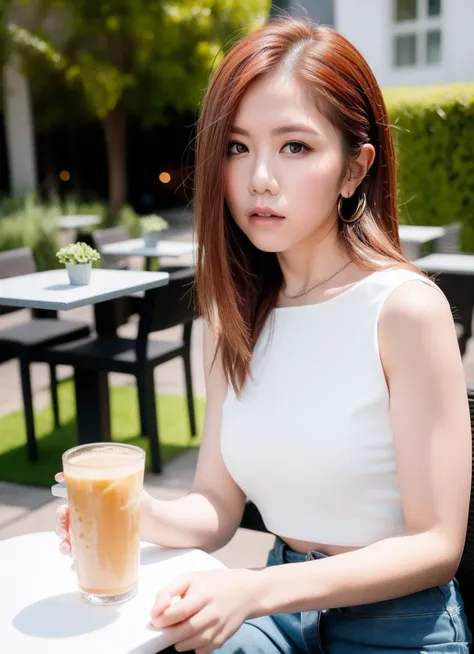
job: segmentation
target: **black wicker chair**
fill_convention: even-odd
[[[446,296],[451,308],[456,327],[459,347],[462,357],[465,354],[468,341],[472,336],[472,328],[474,308],[474,280],[471,276],[447,273],[438,273],[433,279]]]
[[[89,335],[90,329],[87,323],[83,322],[57,319],[57,312],[45,310],[32,310],[32,319],[15,326],[0,329],[0,363],[16,358],[20,365],[21,381],[27,439],[28,458],[32,461],[36,461],[38,457],[37,445],[35,433],[33,402],[30,374],[30,365],[34,362],[44,361],[41,354],[43,346],[71,342]],[[7,278],[36,272],[36,266],[32,250],[28,248],[21,248],[0,253],[0,278]],[[56,370],[54,365],[50,363],[50,384],[55,428],[60,425]],[[0,315],[20,310],[16,307],[0,307]]]
[[[196,316],[193,291],[194,269],[186,269],[171,275],[167,285],[146,291],[142,303],[138,332],[136,339],[124,338],[113,333],[100,333],[70,345],[64,345],[45,349],[44,356],[50,363],[74,366],[74,370],[93,370],[105,373],[118,372],[135,376],[137,383],[142,434],[150,439],[151,466],[154,473],[161,472],[161,463],[154,380],[154,368],[179,356],[183,359],[185,376],[187,401],[191,435],[196,435],[196,430],[191,369],[191,336],[193,321]],[[149,339],[149,335],[181,324],[183,328],[182,338],[178,340],[165,340]]]
[[[93,231],[90,236],[92,242],[91,245],[98,250],[101,251],[102,246],[127,240],[131,238],[129,229],[122,226],[117,226]],[[121,269],[128,269],[129,265],[128,258],[118,255],[106,255],[101,253],[101,264],[104,268]]]
[[[473,479],[471,489],[471,499],[470,503],[468,525],[463,555],[456,575],[464,601],[466,614],[471,632],[474,634],[474,386],[468,387],[468,392],[471,420],[471,426],[473,446],[472,454],[473,458]]]

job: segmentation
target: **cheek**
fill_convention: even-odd
[[[239,206],[239,199],[241,203],[243,197],[242,188],[242,177],[236,174],[235,167],[228,166],[225,173],[225,199],[231,211]]]
[[[306,201],[311,200],[318,203],[319,206],[331,204],[337,199],[339,180],[339,168],[330,157],[324,157],[315,162],[311,166],[303,167],[295,177],[293,187],[297,197],[302,201]]]

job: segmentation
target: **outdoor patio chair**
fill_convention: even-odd
[[[191,362],[191,337],[193,322],[196,316],[193,288],[194,280],[194,269],[186,269],[171,275],[167,285],[146,291],[143,296],[137,339],[124,338],[115,334],[95,335],[76,343],[63,345],[46,349],[44,355],[50,363],[70,365],[77,369],[91,369],[106,372],[118,372],[135,376],[137,384],[142,434],[148,436],[150,442],[151,464],[153,472],[157,473],[161,471],[161,464],[154,378],[154,368],[179,356],[183,359],[185,376],[187,403],[191,435],[196,436],[196,427],[192,385]],[[178,325],[183,325],[182,337],[177,340],[160,340],[149,338],[150,333],[162,331]]]
[[[94,230],[91,234],[92,246],[100,252],[102,247],[103,246],[109,244],[131,239],[129,228],[122,226],[117,226],[98,230]],[[106,255],[101,253],[101,264],[103,268],[120,269],[129,269],[129,258],[118,255]]]
[[[460,240],[462,228],[463,227],[462,223],[451,223],[443,226],[445,230],[445,234],[440,238],[435,240],[433,244],[433,252],[454,254],[460,252]]]
[[[438,273],[434,280],[444,293],[448,300],[453,314],[453,318],[456,324],[459,347],[462,357],[465,354],[468,341],[472,336],[472,327],[474,308],[474,280],[471,276],[448,273]]]
[[[472,454],[473,464],[473,475],[467,531],[464,549],[461,561],[456,576],[459,583],[464,603],[469,626],[472,633],[474,634],[474,386],[468,387],[468,393],[471,421],[472,440],[473,446]]]
[[[27,440],[28,458],[32,461],[36,461],[38,457],[37,444],[35,434],[34,416],[30,372],[30,363],[43,361],[41,355],[42,347],[46,345],[52,345],[74,341],[89,336],[90,329],[87,323],[78,321],[62,320],[57,319],[57,312],[45,310],[32,310],[32,319],[17,325],[0,329],[0,364],[14,358],[19,360]],[[21,248],[0,253],[0,278],[5,278],[37,272],[32,250],[28,248]],[[51,396],[55,427],[60,427],[60,419],[57,389],[57,379],[55,365],[49,364]],[[13,307],[0,307],[0,315],[24,309]]]

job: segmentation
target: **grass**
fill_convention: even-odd
[[[22,410],[0,417],[0,480],[48,487],[54,483],[54,473],[62,469],[61,456],[66,449],[77,445],[77,436],[75,420],[75,406],[73,381],[66,381],[59,385],[59,402],[62,427],[54,429],[51,407],[35,413],[35,421],[39,455],[39,460],[32,464],[27,458],[24,418]],[[198,437],[191,439],[185,398],[181,396],[167,395],[157,395],[157,414],[159,422],[162,460],[166,463],[190,447],[195,447],[199,444],[205,404],[203,398],[195,398],[195,404],[198,429]],[[142,446],[148,453],[148,439],[140,434],[137,393],[135,387],[127,386],[111,387],[110,396],[112,439],[117,442],[123,442]]]

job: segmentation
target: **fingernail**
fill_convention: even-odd
[[[57,534],[60,539],[65,539],[67,536],[68,535],[66,530],[60,527],[56,531]]]

